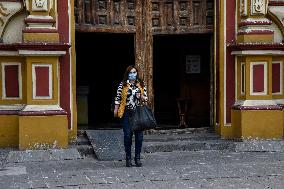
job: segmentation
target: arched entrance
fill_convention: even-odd
[[[127,64],[134,63],[138,66],[148,87],[149,103],[155,109],[158,122],[163,122],[163,117],[170,118],[166,114],[161,115],[167,111],[171,113],[172,118],[167,120],[168,124],[177,126],[179,123],[179,119],[177,103],[177,97],[189,98],[189,90],[194,98],[190,97],[192,101],[188,111],[195,113],[195,118],[191,117],[191,126],[196,121],[195,127],[208,126],[210,118],[212,121],[214,93],[212,89],[214,84],[213,77],[212,48],[213,20],[213,0],[189,0],[179,1],[169,0],[165,1],[159,0],[122,0],[116,1],[96,0],[92,1],[78,0],[75,3],[77,42],[77,57],[78,77],[77,87],[82,84],[84,87],[83,77],[86,77],[84,71],[80,72],[83,68],[85,54],[89,52],[80,47],[81,40],[88,40],[92,45],[94,50],[89,51],[92,56],[100,65],[94,66],[96,71],[86,74],[99,73],[96,77],[101,78],[102,75],[101,70],[107,68],[104,63],[113,66],[115,59],[114,54],[130,62],[125,62],[120,64],[116,64],[117,70],[111,72],[117,83]],[[103,113],[101,109],[109,110],[111,100],[107,101],[113,93],[112,89],[115,83],[110,83],[106,89],[109,90],[107,96],[102,97],[106,100],[97,105],[94,103],[97,94],[90,95],[90,100],[87,104],[89,107],[89,120],[95,124],[101,119],[109,117],[107,112]],[[198,57],[201,62],[201,73],[192,74],[185,70],[189,65],[188,61],[197,61]],[[163,91],[165,83],[170,83],[176,81],[170,86],[174,86],[173,95]],[[123,36],[118,39],[120,44],[119,49],[113,48],[116,44],[116,36]],[[87,85],[93,86],[92,79],[88,79]],[[91,93],[96,87],[91,87],[91,90],[81,91]],[[79,106],[81,107],[78,98],[78,118],[80,114]],[[94,53],[94,51],[100,52],[98,58]],[[105,41],[101,41],[104,36],[109,36]],[[174,43],[174,48],[171,48],[170,40]],[[133,52],[126,58],[126,53]],[[192,102],[202,102],[194,105]],[[164,108],[165,103],[170,105]],[[167,95],[170,95],[169,99],[167,102]],[[106,57],[110,58],[109,64]],[[98,33],[108,33],[107,35]],[[173,66],[169,66],[171,61]],[[192,82],[190,86],[188,82]],[[203,124],[201,120],[205,120]]]

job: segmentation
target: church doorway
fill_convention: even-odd
[[[134,34],[117,34],[76,32],[76,55],[77,75],[76,73],[77,81],[77,98],[78,120],[78,129],[88,129],[111,128],[119,127],[118,120],[114,119],[111,111],[110,110],[112,100],[116,92],[118,86],[123,77],[125,69],[128,65],[135,64],[134,51]]]
[[[153,41],[153,59],[154,71],[153,76],[155,116],[160,126],[165,128],[169,128],[182,126],[193,127],[206,127],[210,126],[210,119],[212,115],[213,104],[209,103],[214,101],[213,91],[212,90],[214,83],[212,75],[213,64],[211,50],[212,52],[212,35],[208,34],[188,34],[184,35],[155,35]],[[182,118],[186,125],[180,125]],[[184,113],[183,117],[180,116]]]

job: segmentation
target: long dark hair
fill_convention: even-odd
[[[123,86],[126,86],[127,84],[128,77],[129,73],[133,68],[135,69],[137,73],[137,77],[136,82],[137,83],[139,82],[142,88],[143,86],[144,88],[144,84],[141,78],[140,77],[139,72],[136,66],[132,65],[131,65],[127,67],[124,74],[123,81],[122,79]]]

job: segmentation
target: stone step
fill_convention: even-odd
[[[90,145],[78,145],[77,148],[78,152],[82,155],[80,156],[93,156],[95,155],[93,147]]]
[[[200,141],[217,140],[221,138],[217,135],[213,134],[211,135],[207,134],[201,135],[203,134],[190,135],[186,134],[170,135],[164,135],[166,134],[160,135],[155,134],[151,135],[144,135],[144,141],[147,142],[161,142],[178,141]]]
[[[77,144],[78,145],[90,145],[90,142],[88,138],[86,137],[79,136],[81,137],[77,137],[77,142],[76,140]]]
[[[236,143],[217,140],[198,141],[182,140],[177,140],[177,141],[157,142],[144,142],[143,145],[143,152],[146,153],[164,152],[181,151],[194,151],[213,150],[220,150],[235,151],[236,147]]]

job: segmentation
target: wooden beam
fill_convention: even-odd
[[[153,42],[152,23],[152,4],[151,0],[146,0],[146,4],[145,9],[146,7],[145,14],[145,43],[144,47],[145,45],[144,51],[145,49],[145,60],[146,74],[145,72],[146,77],[147,78],[145,78],[148,89],[149,106],[150,105],[153,109],[154,107],[154,102],[153,75]]]
[[[135,45],[135,63],[139,70],[141,76],[145,82],[147,86],[148,92],[148,101],[149,105],[153,108],[154,104],[153,83],[153,44],[152,21],[152,5],[151,0],[137,0],[136,15],[135,26],[136,24]]]

